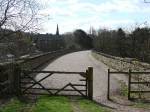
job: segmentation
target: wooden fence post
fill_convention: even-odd
[[[108,69],[108,80],[107,93],[107,99],[110,100],[110,69]]]
[[[88,97],[88,70],[86,70],[86,97]]]
[[[9,71],[8,76],[8,80],[10,83],[9,84],[9,88],[8,95],[12,95],[14,90],[14,85],[13,87],[14,80],[14,76],[12,74],[14,70],[14,66],[15,64],[14,63],[10,63],[8,66],[8,73]]]
[[[20,86],[22,85],[20,85],[21,77],[21,70],[20,66],[16,64],[14,71],[14,94],[19,97],[21,94],[21,90]]]
[[[93,67],[88,67],[88,98],[91,100],[93,100]]]
[[[131,90],[131,83],[130,85],[131,81],[131,70],[129,68],[129,74],[128,72],[129,77],[128,82],[128,100],[131,100],[130,92]]]

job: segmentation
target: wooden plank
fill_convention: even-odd
[[[45,88],[48,90],[57,91],[61,89],[51,88]],[[28,90],[43,90],[43,88],[31,88]],[[73,89],[62,89],[64,90],[60,90],[63,91],[77,91]],[[86,92],[86,90],[80,90],[78,91]],[[26,87],[21,87],[22,89],[26,89]]]
[[[128,83],[128,100],[132,99],[131,98],[130,94],[131,92],[131,83],[130,85],[131,81],[131,71],[130,68],[128,74],[129,74],[128,78],[129,76]]]
[[[86,70],[86,77],[87,75],[86,80],[86,85],[85,83],[86,87],[86,95],[88,98],[88,70]]]
[[[86,88],[86,85],[84,84],[71,84],[74,86],[85,86]]]
[[[64,74],[78,74],[85,75],[85,72],[73,72],[59,71],[38,71],[34,70],[30,71],[31,70],[23,70],[21,71],[28,74],[31,73],[51,73],[55,74],[53,73]]]
[[[130,91],[130,93],[150,93],[150,91]]]
[[[46,89],[41,83],[37,81],[33,78],[28,75],[29,74],[25,74],[30,78],[32,79],[30,80],[32,80],[36,83],[43,88],[43,90],[47,91],[49,94],[52,94],[52,92]],[[23,93],[27,91],[29,88],[30,87],[26,88],[23,92]],[[51,75],[50,73],[49,75]]]
[[[80,94],[83,96],[86,96],[84,94],[75,87],[73,87],[75,86],[70,83],[70,86]]]
[[[150,84],[150,82],[130,82],[130,84]]]
[[[32,95],[51,95],[48,93],[38,93],[30,92],[26,92],[23,94]]]
[[[58,94],[54,95],[56,94],[51,95],[47,93],[34,93],[30,92],[26,92],[23,94],[32,95],[44,95],[57,96],[82,96],[80,95],[74,95],[66,94],[68,95],[62,94]]]
[[[93,68],[92,67],[88,67],[88,96],[90,100],[93,100]]]
[[[117,72],[113,71],[115,72],[111,71],[108,73],[113,74],[128,74],[128,72],[119,72],[115,71]]]
[[[107,99],[110,100],[110,69],[108,69],[108,78],[107,82],[108,80],[107,89]]]
[[[78,81],[86,81],[86,79],[81,79]]]
[[[69,83],[63,87],[56,92],[55,91],[55,95],[56,95],[63,90],[70,85]]]
[[[131,72],[131,74],[139,74],[150,75],[150,72]]]
[[[46,76],[38,81],[34,80],[35,79],[31,77],[27,74],[26,74],[29,78],[35,82],[35,83],[24,90],[25,91],[26,91],[31,88],[37,84],[42,86],[40,83],[40,82],[49,77],[54,73],[50,73],[50,74]],[[41,88],[46,88],[44,86]]]
[[[14,74],[13,76],[14,78],[13,82],[14,80],[13,84],[14,82],[14,88],[13,86],[15,94],[16,95],[19,97],[21,96],[21,87],[20,89],[21,83],[20,85],[21,77],[21,69],[19,65],[15,65]]]

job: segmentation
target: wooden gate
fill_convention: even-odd
[[[61,95],[58,93],[63,92],[69,92],[69,91],[73,92],[77,92],[79,96],[87,97],[88,98],[92,100],[93,94],[93,69],[94,68],[90,67],[85,71],[87,72],[73,72],[55,71],[37,71],[31,70],[33,71],[27,70],[21,70],[21,72],[18,78],[19,80],[19,86],[17,88],[17,94],[20,95],[30,94],[33,95]],[[83,78],[78,80],[81,81],[82,81],[83,84],[75,84],[71,82],[70,82],[64,86],[60,88],[49,88],[44,86],[41,82],[45,80],[55,74],[59,74],[63,75],[70,74],[79,75]],[[36,80],[35,77],[36,75],[34,74],[39,74],[37,73],[41,73],[45,75],[39,80]],[[67,87],[69,87],[72,89],[67,89]],[[79,87],[82,87],[82,89],[79,89]],[[56,82],[54,83],[58,83],[60,82]],[[69,94],[66,95],[69,96]],[[43,91],[45,92],[40,92]],[[38,88],[37,86],[38,84]]]

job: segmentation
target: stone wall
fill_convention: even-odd
[[[146,71],[150,70],[150,64],[138,61],[138,60],[131,58],[122,58],[113,56],[98,52],[94,51],[93,50],[92,54],[95,58],[99,60],[111,68],[114,69],[118,71],[128,71],[130,69],[134,71]]]

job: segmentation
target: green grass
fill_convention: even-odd
[[[107,110],[107,109],[95,104],[91,101],[87,100],[80,100],[79,103],[81,110],[83,110],[83,112],[111,112]]]
[[[41,98],[40,98],[36,104],[33,109],[33,112],[59,112],[57,111],[62,112],[72,112],[71,106],[69,102],[69,99],[66,97],[43,97]]]
[[[80,112],[108,112],[107,109],[104,108],[96,104],[91,101],[84,99],[81,98],[74,101],[67,97],[51,97],[43,96],[38,99],[36,103],[32,104],[23,103],[18,100],[15,98],[13,99],[8,103],[0,107],[0,112],[79,112],[75,110],[74,107],[77,107],[79,111]]]
[[[11,99],[9,103],[4,106],[0,108],[0,112],[21,112],[22,110],[25,106],[25,105],[26,104],[22,103],[15,98],[13,99]]]

